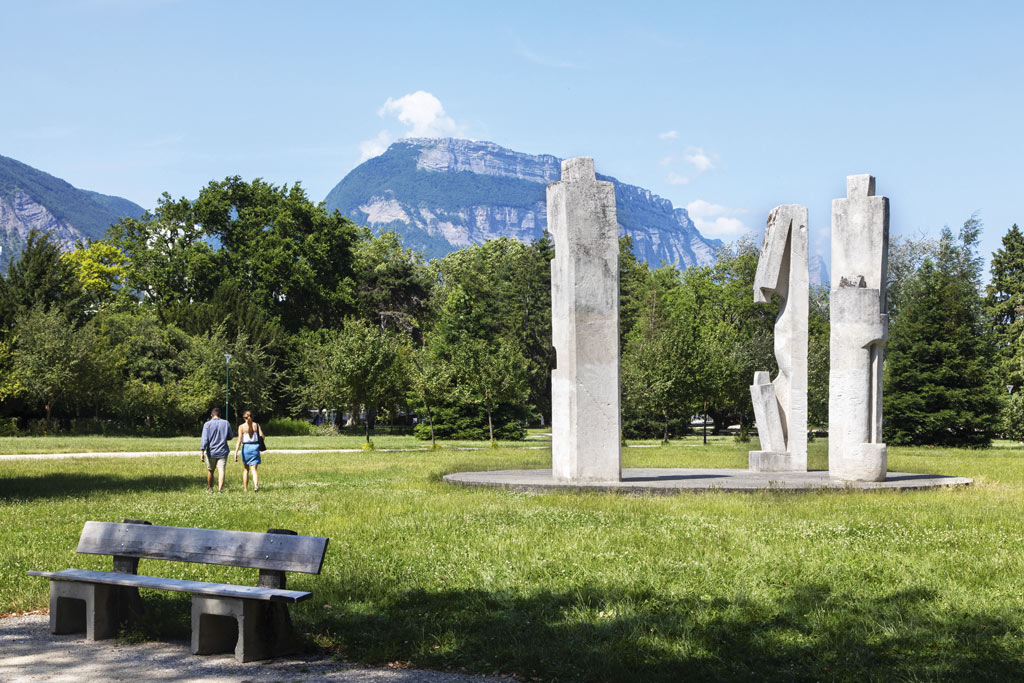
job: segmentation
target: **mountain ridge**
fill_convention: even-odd
[[[340,211],[354,221],[381,230],[391,229],[402,235],[406,244],[434,257],[496,237],[507,236],[524,241],[539,238],[546,228],[546,185],[561,179],[561,160],[553,155],[520,153],[493,143],[452,138],[407,138],[392,144],[382,155],[365,161],[347,174],[326,196],[327,209]],[[711,263],[722,241],[702,236],[684,209],[646,189],[619,181],[614,177],[598,174],[599,179],[614,183],[620,233],[631,236],[637,257],[656,266],[663,262],[684,267]]]
[[[49,234],[68,250],[78,241],[103,239],[110,224],[125,216],[140,217],[144,212],[143,208],[124,198],[76,188],[66,181],[14,159],[0,155],[0,272],[5,272],[9,264],[23,249],[29,232],[34,229]]]

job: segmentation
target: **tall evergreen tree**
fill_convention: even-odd
[[[966,222],[956,239],[948,228],[943,231],[935,260],[928,258],[906,285],[903,308],[890,331],[884,398],[885,439],[888,443],[902,444],[986,447],[996,431],[1000,397],[993,378],[993,348],[985,326],[979,293],[981,261],[974,253],[980,231],[980,222],[973,218]]]
[[[1004,383],[1018,389],[1024,384],[1024,351],[1022,347],[1024,331],[1024,235],[1015,223],[1002,239],[1002,247],[994,253],[991,262],[991,282],[987,288],[985,304],[985,316],[992,328],[993,338],[998,356],[998,372]]]

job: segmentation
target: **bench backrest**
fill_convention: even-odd
[[[266,533],[174,527],[165,526],[87,521],[84,526],[77,549],[78,553],[109,555],[133,558],[157,559],[314,574],[320,574],[328,541],[326,537],[316,537]]]

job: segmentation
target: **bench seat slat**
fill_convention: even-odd
[[[139,575],[76,569],[67,569],[57,572],[29,571],[28,575],[44,577],[55,580],[84,582],[192,593],[209,596],[243,598],[292,603],[301,602],[312,596],[310,592],[252,587],[155,577]]]
[[[326,537],[297,536],[237,531],[87,521],[83,529],[77,551],[81,553],[168,560],[316,574],[320,573],[328,541]]]

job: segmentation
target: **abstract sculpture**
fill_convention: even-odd
[[[547,186],[548,229],[554,240],[555,256],[551,263],[553,345],[556,351],[556,366],[552,373],[552,471],[556,482],[617,482],[621,480],[621,430],[619,367],[619,258],[618,227],[613,183],[596,181],[593,158],[583,157],[562,161],[562,180]]]
[[[808,317],[809,286],[808,269],[808,212],[805,206],[792,204],[777,207],[770,213],[754,283],[754,302],[768,302],[772,293],[779,295],[780,307],[774,330],[774,348],[779,371],[775,379],[769,383],[769,373],[764,371],[755,372],[753,384],[750,388],[761,450],[749,452],[749,470],[762,472],[807,471],[807,395]]]
[[[889,216],[888,198],[875,195],[875,178],[867,174],[847,176],[847,198],[834,199],[832,207],[832,274],[830,312],[829,442],[829,472],[831,478],[852,481],[885,481],[887,467],[886,445],[881,442],[882,410],[882,373],[888,330],[886,292]]]

